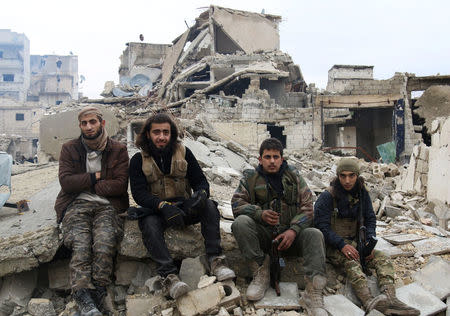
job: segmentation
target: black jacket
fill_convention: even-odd
[[[136,203],[142,207],[148,208],[152,210],[157,210],[158,205],[162,200],[157,196],[150,194],[147,179],[142,170],[142,157],[140,151],[131,158],[130,163],[129,176],[130,174],[130,186],[132,195]],[[186,177],[188,180],[191,187],[194,191],[204,189],[207,193],[209,198],[209,184],[203,172],[191,150],[186,147],[185,159],[188,164]],[[172,156],[170,151],[159,157],[162,159],[154,159],[160,169],[165,174],[169,174]]]
[[[331,228],[331,217],[334,209],[333,198],[330,192],[326,191],[321,193],[314,206],[314,226],[323,232],[326,244],[331,246],[340,250],[344,247],[346,243],[342,237],[337,235]],[[347,195],[341,199],[337,199],[337,207],[339,211],[339,216],[346,218],[352,218],[356,220],[358,219],[359,205],[362,205],[364,221],[367,231],[367,237],[376,236],[376,219],[369,194],[364,187],[361,191],[361,203],[359,203],[352,208],[350,206]]]

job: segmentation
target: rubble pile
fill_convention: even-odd
[[[279,302],[275,296],[270,301],[253,304],[246,301],[244,295],[248,273],[230,229],[233,218],[231,211],[230,198],[244,170],[257,164],[257,153],[235,142],[222,140],[207,123],[199,118],[195,120],[180,120],[179,124],[184,126],[184,144],[190,148],[198,159],[211,184],[212,197],[218,201],[222,219],[222,246],[230,264],[238,276],[236,282],[220,283],[206,276],[202,255],[204,251],[201,234],[198,225],[181,230],[171,229],[166,232],[167,243],[173,257],[181,263],[180,277],[191,286],[192,290],[185,298],[174,301],[166,299],[154,278],[156,269],[142,242],[141,235],[136,221],[125,221],[125,232],[116,257],[115,282],[108,290],[108,308],[116,315],[145,315],[149,312],[160,315],[232,314],[237,315],[294,314],[288,309],[301,310],[299,306]],[[41,191],[30,197],[30,213],[20,215],[14,214],[2,220],[2,225],[9,234],[3,233],[0,242],[0,263],[2,280],[0,290],[0,311],[6,315],[73,315],[75,306],[69,294],[68,256],[61,247],[61,239],[55,220],[52,204],[60,187],[56,180]],[[397,271],[396,282],[400,292],[405,287],[422,287],[424,294],[436,296],[421,277],[420,282],[416,276],[435,271],[435,261],[447,269],[449,264],[450,242],[448,228],[440,227],[437,215],[448,209],[444,203],[428,202],[424,191],[402,190],[402,184],[408,176],[409,168],[360,160],[362,174],[366,181],[378,219],[377,232],[380,240],[377,247],[392,257]],[[286,152],[286,159],[300,170],[311,189],[317,195],[325,189],[335,175],[335,167],[338,157],[313,148],[307,152]],[[349,299],[357,310],[359,304],[342,273],[327,265],[328,279],[326,305],[331,314],[338,304],[349,305]],[[304,285],[300,259],[287,259],[287,265],[282,274],[282,284],[287,287],[294,282],[297,296]],[[442,292],[437,300],[442,303]],[[134,148],[130,145],[130,155]],[[18,279],[27,280],[21,283]]]

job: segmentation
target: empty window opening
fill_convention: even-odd
[[[24,113],[16,113],[16,121],[24,121]]]
[[[269,131],[271,137],[273,137],[277,139],[282,143],[284,149],[285,147],[286,149],[286,135],[283,135],[284,127],[282,126],[277,126],[273,123],[269,123],[268,125],[267,123],[267,131]]]
[[[229,37],[221,28],[215,25],[214,24],[215,42],[215,47],[216,52],[223,54],[233,54],[237,52],[238,51],[243,51],[243,49],[237,45],[238,44],[234,42],[234,40]]]
[[[14,81],[14,74],[3,74],[3,81],[7,81],[12,82]]]
[[[219,94],[219,91],[223,91],[225,95],[230,96],[237,96],[241,98],[245,91],[249,86],[250,82],[250,78],[239,79],[235,78],[226,84],[213,90],[210,94]]]

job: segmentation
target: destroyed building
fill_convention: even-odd
[[[38,101],[44,104],[53,105],[59,105],[65,101],[78,100],[78,57],[73,55],[61,56],[63,55],[31,55],[31,60],[30,64],[31,72],[31,82],[27,100],[30,101]]]
[[[30,44],[29,40],[26,35],[13,32],[8,29],[0,29],[0,97],[6,97],[20,101],[25,101],[30,82],[30,52],[29,48]]]

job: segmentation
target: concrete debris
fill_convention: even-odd
[[[450,296],[450,262],[438,257],[433,256],[425,266],[419,271],[415,273],[413,277],[415,281],[419,284],[425,289],[433,294],[442,300],[449,296]]]
[[[291,282],[280,282],[280,296],[277,295],[274,289],[270,287],[265,293],[264,297],[260,300],[255,303],[255,308],[267,308],[289,310],[297,310],[300,308],[299,299],[300,299],[299,294],[297,283]]]
[[[31,315],[36,316],[55,316],[56,314],[53,305],[51,301],[47,299],[37,298],[32,298],[28,303],[28,311]]]
[[[406,304],[420,310],[420,315],[434,315],[446,310],[447,306],[438,298],[429,292],[424,289],[423,287],[416,283],[412,283],[405,286],[396,289],[396,294],[397,298]]]
[[[180,279],[188,285],[192,290],[197,288],[202,276],[204,276],[206,272],[206,269],[201,260],[200,256],[193,258],[187,258],[182,261],[180,269],[179,274]]]
[[[176,302],[178,310],[182,316],[189,316],[201,314],[205,314],[215,309],[226,294],[223,285],[220,283],[215,283],[207,287],[198,289],[191,291],[179,298],[178,298]]]
[[[9,276],[3,278],[1,285],[0,292],[0,311],[6,315],[10,315],[16,307],[26,307],[30,299],[37,284],[38,272],[37,270],[23,272]]]
[[[197,288],[203,288],[208,286],[212,284],[216,281],[216,277],[214,276],[212,276],[202,275],[197,285]]]
[[[340,294],[338,295],[324,296],[324,302],[325,308],[329,314],[333,316],[352,315],[356,315],[361,316],[365,315],[365,312],[359,308],[344,296]]]

